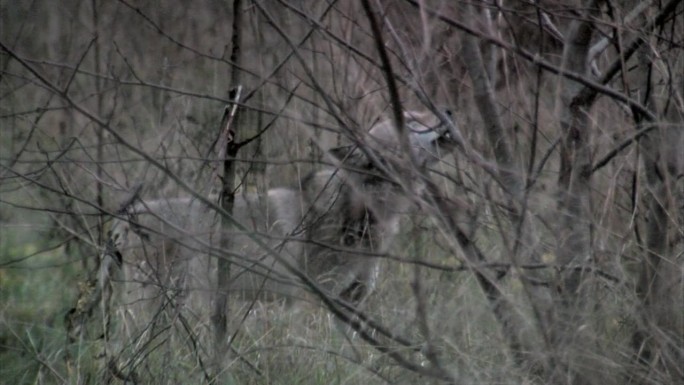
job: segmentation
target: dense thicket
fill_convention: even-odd
[[[1,1],[0,6],[0,275],[0,377],[14,383],[92,383],[126,379],[150,383],[212,382],[218,375],[224,383],[410,383],[427,379],[449,383],[684,384],[684,59],[684,6],[681,1],[416,1],[276,0],[153,2],[93,1]],[[229,351],[212,350],[200,332],[210,321],[167,320],[159,332],[117,356],[105,340],[96,274],[106,242],[107,222],[140,185],[143,197],[209,196],[229,186],[239,193],[295,184],[304,174],[327,164],[326,150],[349,144],[364,147],[369,127],[385,118],[400,122],[402,110],[442,111],[445,105],[454,113],[456,147],[435,167],[411,170],[413,179],[426,181],[426,193],[412,195],[414,211],[402,222],[402,235],[390,254],[384,254],[378,288],[348,324],[328,318],[326,310],[314,305],[282,308],[275,304],[228,304],[226,334],[232,337]],[[247,143],[234,155],[228,150],[234,181],[225,177],[222,119],[238,85],[243,86],[235,124],[235,143]],[[400,183],[407,174],[388,175]]]

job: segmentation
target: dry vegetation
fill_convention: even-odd
[[[0,1],[0,384],[114,383],[329,384],[420,383],[491,384],[684,384],[684,4],[680,1],[523,1],[377,0],[107,1]],[[390,253],[384,254],[377,289],[355,314],[369,322],[343,322],[312,295],[293,305],[228,299],[226,332],[231,342],[227,354],[215,349],[216,323],[187,311],[162,311],[142,336],[111,340],[96,287],[108,222],[138,184],[144,198],[209,195],[224,188],[224,166],[234,167],[229,189],[261,192],[273,186],[294,186],[308,171],[325,166],[325,150],[352,143],[365,147],[364,133],[379,119],[396,118],[395,110],[431,110],[448,105],[462,134],[457,147],[430,170],[412,170],[436,187],[413,197],[415,210],[402,220],[402,233]],[[226,162],[219,158],[222,116],[236,85],[244,86],[234,127],[239,142],[254,138]]]

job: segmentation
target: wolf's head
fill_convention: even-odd
[[[449,150],[455,145],[455,141],[451,134],[452,129],[456,129],[452,114],[450,110],[444,110],[441,117],[431,112],[425,113],[420,113],[413,111],[408,111],[404,113],[404,117],[408,132],[409,141],[416,160],[420,165],[431,164],[437,162],[444,156],[443,152]],[[370,131],[371,135],[373,135],[373,130]]]
[[[403,116],[406,133],[413,158],[418,166],[428,166],[440,160],[456,143],[451,133],[458,130],[452,117],[452,113],[446,109],[438,114],[432,112],[404,111]],[[376,124],[364,135],[359,139],[360,144],[335,148],[330,150],[330,154],[346,166],[361,169],[373,168],[374,157],[382,161],[390,161],[402,158],[403,152],[395,124],[392,119],[387,119]]]

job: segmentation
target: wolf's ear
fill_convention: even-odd
[[[343,162],[350,157],[351,157],[354,151],[354,146],[350,145],[346,145],[348,146],[342,146],[333,148],[327,151],[336,160],[340,162]]]
[[[350,145],[346,146],[341,146],[328,150],[329,155],[333,157],[333,161],[338,162],[344,167],[347,167],[351,169],[363,169],[363,170],[371,168],[372,164],[365,154],[355,145]]]

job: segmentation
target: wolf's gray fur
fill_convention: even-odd
[[[116,218],[111,225],[109,245],[104,256],[102,282],[113,272],[118,272],[122,288],[120,297],[127,306],[126,315],[134,317],[139,313],[134,307],[150,308],[150,302],[168,298],[183,299],[207,315],[209,311],[216,257],[231,257],[231,292],[250,298],[286,297],[295,298],[303,296],[302,283],[283,265],[282,260],[305,274],[327,294],[352,302],[359,302],[373,289],[378,268],[377,254],[386,252],[398,230],[399,217],[410,205],[400,188],[385,175],[379,175],[368,158],[355,147],[339,154],[342,167],[330,167],[311,173],[299,183],[299,188],[273,188],[263,198],[253,194],[236,194],[232,217],[248,230],[220,234],[219,218],[212,209],[193,198],[182,198],[141,201],[128,210],[127,218]],[[414,159],[421,163],[431,163],[439,159],[438,143],[445,138],[446,129],[433,114],[406,113],[406,118]],[[399,148],[393,128],[389,122],[382,122],[369,131],[369,147],[382,157],[391,158]],[[219,234],[229,237],[231,250],[219,250]],[[267,245],[270,250],[265,250],[259,243]],[[354,171],[346,170],[348,164]]]

